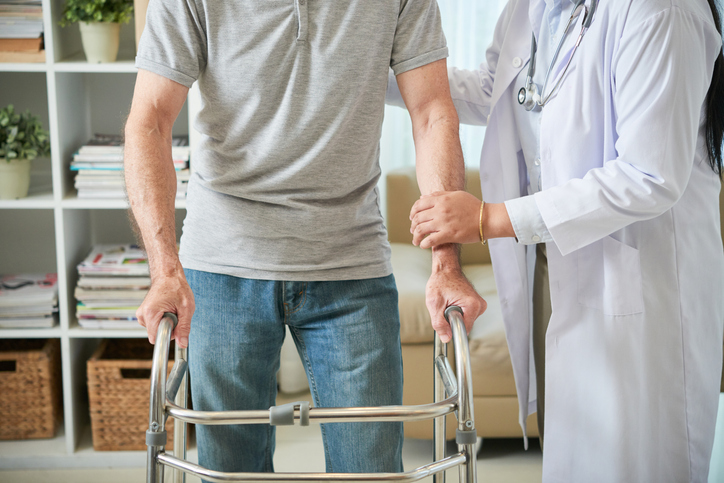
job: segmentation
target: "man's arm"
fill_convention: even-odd
[[[172,127],[186,99],[188,88],[156,74],[141,69],[138,73],[131,109],[125,128],[125,140],[124,163],[126,189],[136,229],[148,255],[152,286],[137,313],[139,323],[147,328],[149,340],[154,344],[158,325],[164,312],[176,313],[180,322],[172,334],[181,348],[187,346],[191,317],[194,311],[194,300],[178,258],[175,223],[175,204],[177,181],[172,158]]]
[[[416,154],[417,180],[423,196],[436,192],[464,190],[465,168],[459,137],[459,121],[450,93],[445,59],[402,73],[396,77],[402,97],[411,116]],[[469,331],[477,317],[485,311],[486,304],[462,273],[459,260],[459,245],[447,244],[433,248],[433,270],[427,285],[426,300],[434,328],[444,343],[451,339],[451,330],[444,317],[444,310],[450,305],[458,305],[463,309],[465,325]]]

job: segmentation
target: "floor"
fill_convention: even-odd
[[[524,483],[541,482],[541,451],[536,440],[531,440],[530,451],[523,450],[522,439],[485,440],[477,459],[478,471],[478,481],[489,483],[507,483],[511,482]],[[324,458],[321,436],[318,425],[313,424],[307,427],[293,426],[277,427],[277,448],[274,461],[276,472],[324,472]],[[141,468],[111,468],[107,469],[82,469],[15,471],[0,471],[0,483],[124,483],[145,481],[145,470]],[[432,441],[407,439],[403,449],[404,468],[409,471],[432,461]],[[457,470],[449,470],[447,474],[447,483],[455,483],[459,481]],[[189,476],[186,483],[201,483],[198,479]],[[456,449],[451,445],[447,452],[452,452]],[[420,481],[432,482],[430,477]],[[170,481],[169,474],[165,480]]]

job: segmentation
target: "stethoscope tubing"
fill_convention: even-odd
[[[532,78],[535,70],[535,66],[537,49],[537,43],[534,35],[532,35],[531,48],[531,54],[525,87],[519,91],[519,102],[527,110],[532,110],[536,106],[544,107],[554,93],[560,86],[571,63],[577,49],[590,26],[597,6],[598,0],[592,0],[590,9],[585,6],[585,0],[577,0],[573,10],[559,42],[556,50],[547,71],[542,90],[539,96],[537,92],[537,87],[534,86]],[[582,24],[581,30],[577,38],[572,51],[564,68],[556,83],[547,96],[545,94],[550,76],[559,55],[569,29],[574,20],[580,15],[582,8],[584,11],[584,18]],[[529,94],[533,99],[528,99]]]

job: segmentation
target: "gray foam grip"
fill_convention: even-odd
[[[154,432],[147,429],[146,434],[146,444],[149,446],[165,446],[167,442],[167,432],[165,431]]]
[[[294,410],[296,406],[299,406],[300,412],[300,426],[309,426],[309,401],[298,401],[279,406],[274,406],[270,408],[270,424],[275,426],[288,425],[294,425]]]
[[[468,444],[476,444],[477,440],[477,434],[476,430],[462,431],[458,429],[456,431],[456,443],[465,445]]]

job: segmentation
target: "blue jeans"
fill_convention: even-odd
[[[289,327],[304,365],[316,407],[382,406],[402,404],[402,366],[399,329],[398,297],[393,275],[377,279],[322,282],[285,282],[246,279],[186,269],[186,276],[195,296],[196,310],[192,320],[188,352],[193,409],[209,411],[267,409],[275,404],[280,351],[285,334],[285,324]],[[403,423],[327,423],[321,425],[327,472],[402,472],[401,450],[403,439]],[[229,472],[273,472],[275,427],[265,424],[226,426],[196,426],[199,464],[210,469]]]

